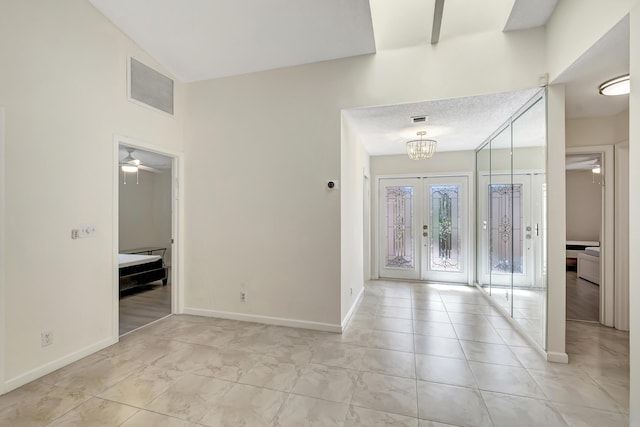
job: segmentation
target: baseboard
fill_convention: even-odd
[[[5,382],[2,392],[7,393],[59,369],[114,344],[118,342],[118,338],[110,338],[91,345],[80,350],[62,357],[11,379]]]
[[[341,325],[310,321],[259,315],[231,312],[220,311],[205,309],[185,307],[183,313],[188,315],[192,315],[225,319],[243,321],[298,328],[330,332],[341,333],[342,329]]]
[[[362,287],[356,298],[355,298],[353,303],[342,322],[341,327],[342,331],[343,331],[353,315],[359,304],[364,294],[364,287]]]
[[[557,363],[565,363],[565,364],[569,362],[568,355],[567,353],[559,352],[547,352],[547,361]]]

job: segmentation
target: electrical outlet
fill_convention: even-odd
[[[53,342],[53,332],[51,331],[45,331],[41,332],[41,346],[44,347],[51,345]]]
[[[242,302],[245,302],[246,300],[246,294],[243,290],[240,294],[240,298]]]

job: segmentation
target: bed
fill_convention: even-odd
[[[578,254],[577,269],[577,277],[590,281],[598,285],[600,284],[600,247],[586,247],[584,252]]]
[[[599,246],[599,241],[578,241],[566,240],[566,266],[568,271],[577,271],[577,264],[578,254],[583,253],[586,247],[592,247]]]
[[[156,281],[162,281],[163,286],[167,284],[167,271],[165,267],[161,256],[157,255],[127,254],[119,254],[119,288],[120,292],[140,286],[147,285]]]

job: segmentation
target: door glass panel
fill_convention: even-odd
[[[430,270],[449,271],[461,271],[460,258],[461,241],[460,230],[460,211],[459,207],[460,197],[460,187],[456,185],[430,186],[430,204],[431,208],[430,217],[431,246],[430,257]]]
[[[523,273],[522,226],[522,184],[490,184],[489,188],[491,205],[491,248],[490,265],[492,274],[500,274]]]
[[[386,188],[386,216],[387,238],[385,256],[385,267],[391,267],[413,269],[415,265],[414,235],[413,225],[414,203],[414,188],[410,186],[391,186]]]

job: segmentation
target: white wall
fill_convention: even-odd
[[[364,219],[371,212],[364,212],[364,176],[370,177],[370,157],[366,151],[359,136],[343,114],[342,124],[341,147],[341,180],[340,184],[341,208],[341,323],[344,323],[345,319],[363,288],[364,280],[365,253],[363,249],[365,240]]]
[[[28,1],[3,1],[0,17],[0,53],[4,59],[0,72],[0,105],[6,106],[6,246],[5,297],[5,338],[4,345],[6,390],[17,386],[114,341],[114,286],[116,281],[114,259],[114,185],[115,179],[114,134],[126,135],[176,150],[181,149],[184,104],[183,85],[176,84],[176,117],[172,118],[129,102],[126,97],[126,61],[129,54],[161,70],[154,61],[84,0]],[[83,223],[95,224],[97,232],[96,238],[71,240],[71,229]],[[54,344],[43,349],[40,345],[40,332],[53,330]]]
[[[190,105],[186,127],[186,178],[189,183],[186,196],[186,271],[188,286],[185,296],[186,307],[198,309],[200,313],[230,312],[252,315],[275,316],[330,325],[340,325],[342,311],[342,278],[341,207],[339,197],[325,190],[326,180],[350,173],[341,169],[341,109],[420,101],[528,88],[535,86],[544,70],[544,30],[534,30],[509,34],[485,33],[443,41],[436,47],[426,45],[352,58],[190,84],[188,90]],[[243,286],[247,290],[248,300],[243,304],[238,297]],[[354,248],[362,243],[353,234],[354,241],[343,244]]]
[[[127,184],[124,183],[123,172],[120,172],[119,187],[119,250],[125,250],[146,247],[166,247],[165,262],[170,265],[171,255],[171,172],[159,173],[154,173],[147,171],[139,170],[138,185],[135,174],[127,174]]]
[[[591,171],[579,170],[581,171],[567,171],[566,176],[566,236],[567,240],[575,240],[600,241],[600,237],[602,200],[602,187],[600,183],[601,176],[595,176],[595,182]]]
[[[640,425],[640,310],[634,308],[630,313],[630,379],[631,383],[630,398],[630,426]],[[632,220],[628,231],[631,237],[629,248],[630,306],[635,308],[640,307],[640,238],[640,222]],[[640,6],[636,6],[631,12],[630,21],[630,64],[631,88],[640,88]],[[640,218],[640,168],[631,166],[629,174],[629,218],[635,219]],[[629,165],[640,165],[640,120],[632,120],[629,124]],[[637,117],[640,113],[640,91],[634,89],[631,93],[629,99],[629,117]]]
[[[559,1],[553,14],[546,26],[547,30],[547,60],[550,82],[554,82],[561,74],[627,14],[637,0],[564,0]]]
[[[628,141],[629,137],[629,112],[628,110],[612,116],[566,120],[566,147],[573,147],[601,145],[612,145],[619,142]]]

